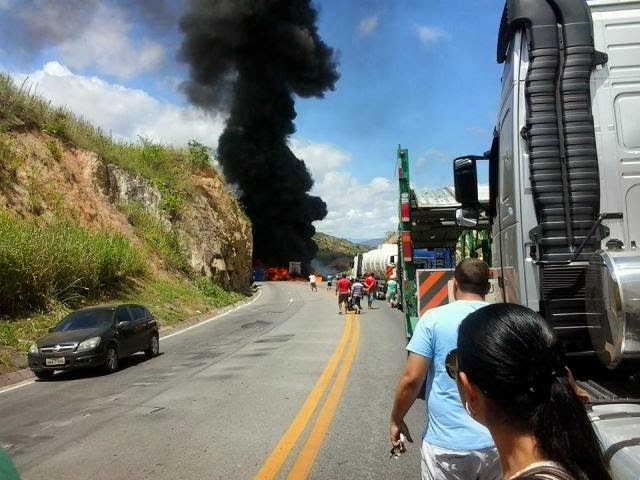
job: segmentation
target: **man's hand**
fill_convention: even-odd
[[[390,441],[393,448],[399,449],[400,453],[404,453],[406,450],[404,443],[405,437],[408,442],[413,443],[413,440],[410,433],[408,428],[404,421],[397,423],[392,420],[390,427]],[[400,438],[402,434],[404,438]]]

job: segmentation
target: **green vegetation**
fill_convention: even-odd
[[[221,307],[240,301],[244,296],[236,292],[230,292],[225,290],[221,287],[207,278],[202,276],[195,278],[195,286],[207,300],[209,304],[215,307]]]
[[[61,204],[64,193],[33,175],[21,183],[28,194],[25,215],[35,218],[19,218],[0,208],[0,374],[18,367],[15,358],[22,358],[32,341],[44,335],[47,330],[73,309],[98,303],[135,302],[147,306],[163,326],[176,324],[184,320],[236,302],[244,297],[240,294],[227,291],[206,278],[194,276],[180,245],[177,233],[138,205],[131,204],[121,207],[141,242],[134,246],[123,235],[101,231],[91,232],[65,217]],[[16,179],[21,167],[33,159],[37,151],[25,146],[14,132],[40,132],[44,134],[43,146],[47,152],[42,162],[61,162],[70,144],[94,152],[105,161],[148,179],[161,193],[160,209],[172,220],[179,216],[195,189],[191,174],[207,177],[217,176],[212,164],[213,152],[204,145],[192,140],[184,150],[159,144],[140,136],[137,142],[114,141],[111,137],[65,108],[55,107],[27,87],[14,85],[10,77],[0,73],[0,180],[2,187]],[[146,258],[150,252],[162,260],[168,271],[156,271]]]
[[[194,140],[188,141],[187,160],[192,169],[204,169],[211,168],[213,154],[212,149]]]
[[[14,176],[17,170],[26,160],[26,155],[19,149],[15,140],[5,133],[0,133],[0,169],[4,170]]]
[[[137,143],[115,141],[85,120],[75,115],[65,108],[54,106],[34,93],[23,85],[19,88],[15,86],[8,75],[0,74],[0,127],[4,133],[13,129],[38,129],[44,133],[96,153],[107,162],[117,165],[129,171],[137,173],[161,186],[163,197],[169,197],[165,205],[168,213],[175,214],[181,207],[181,203],[192,188],[188,179],[191,172],[197,170],[207,170],[210,175],[216,175],[211,162],[211,152],[209,148],[195,141],[190,141],[187,149],[180,149],[157,144],[141,136]],[[53,139],[46,144],[55,159],[62,152]]]
[[[168,268],[186,273],[189,273],[189,263],[180,246],[178,236],[176,232],[164,226],[160,220],[149,213],[140,204],[130,203],[121,206],[121,210],[125,213],[129,222],[133,227],[136,235],[144,240],[148,248],[159,256],[165,263]]]
[[[96,297],[106,292],[113,291],[126,279],[144,274],[146,270],[146,262],[122,235],[102,232],[91,233],[68,220],[61,220],[48,225],[39,225],[32,220],[15,218],[7,212],[0,211],[0,311],[9,313],[24,310],[45,309],[51,301],[71,303],[81,298]]]
[[[312,237],[318,246],[318,251],[316,255],[316,259],[331,268],[337,271],[347,270],[355,255],[371,250],[371,248],[366,246],[354,244],[344,239],[337,238],[323,233],[318,232]]]
[[[244,299],[244,295],[225,291],[202,276],[196,280],[195,285],[183,279],[159,279],[142,282],[134,282],[128,292],[108,299],[108,303],[130,302],[146,305],[162,326],[176,325],[184,321],[186,314],[191,317],[206,313],[215,308],[225,307]],[[72,309],[60,303],[54,303],[47,314],[37,314],[8,321],[0,322],[0,344],[24,354],[28,349],[31,343],[45,334],[49,328],[59,322]],[[4,362],[0,351],[0,374],[3,364],[9,363],[6,358]],[[78,307],[86,306],[85,302],[79,302]]]

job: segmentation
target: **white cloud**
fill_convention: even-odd
[[[362,183],[351,174],[341,171],[334,171],[326,174],[321,181],[316,183],[311,193],[321,196],[328,206],[329,213],[323,221],[313,223],[318,231],[344,238],[376,238],[397,227],[397,188],[394,182],[386,178],[377,177],[366,183]]]
[[[416,25],[416,31],[417,35],[420,41],[423,45],[431,45],[436,43],[442,39],[447,38],[448,35],[441,29],[437,27],[433,27],[421,25]]]
[[[74,113],[83,117],[116,138],[127,140],[135,140],[139,134],[156,141],[176,145],[185,145],[192,138],[215,148],[219,136],[224,126],[224,118],[220,115],[211,114],[190,106],[184,107],[158,100],[144,91],[106,82],[99,78],[75,74],[65,66],[57,62],[49,62],[40,70],[27,74],[13,74],[16,83],[21,84],[25,79],[43,96],[57,106],[65,106]]]
[[[305,139],[295,137],[290,140],[289,145],[294,154],[299,158],[304,160],[314,179],[321,180],[329,171],[334,171],[348,163],[352,160],[350,155],[333,145],[321,143],[315,143]]]
[[[290,146],[295,155],[305,161],[315,181],[311,194],[320,196],[327,204],[329,213],[325,219],[314,224],[318,231],[344,238],[371,238],[380,237],[397,226],[397,186],[387,178],[377,177],[367,182],[360,181],[357,177],[344,169],[352,160],[351,155],[334,145],[316,142],[297,137],[290,140]]]
[[[78,37],[64,41],[56,47],[60,53],[62,61],[77,69],[85,69],[89,67],[95,67],[101,72],[115,76],[122,80],[130,79],[140,74],[154,70],[164,61],[165,53],[163,47],[159,44],[143,38],[134,40],[131,35],[134,24],[127,20],[125,13],[118,8],[100,4],[90,23]]]
[[[377,29],[379,22],[379,13],[365,18],[361,20],[357,27],[358,34],[363,37],[369,36]]]

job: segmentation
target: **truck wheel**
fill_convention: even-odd
[[[33,372],[37,378],[44,380],[48,380],[52,378],[54,374],[54,370],[40,370],[38,371],[33,371]]]
[[[118,355],[116,347],[111,344],[107,349],[105,357],[105,361],[103,369],[106,374],[114,373],[113,372],[117,371],[119,364]]]
[[[159,353],[159,339],[157,334],[153,334],[150,338],[148,347],[144,352],[147,358],[151,358],[156,357]]]

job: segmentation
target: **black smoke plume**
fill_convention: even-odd
[[[254,226],[254,259],[269,265],[287,265],[287,261],[302,261],[307,267],[318,249],[312,239],[315,232],[312,222],[323,219],[327,214],[326,204],[319,198],[308,194],[313,185],[313,180],[303,161],[297,158],[288,147],[287,139],[295,130],[293,121],[296,117],[293,94],[303,97],[323,97],[325,91],[333,89],[338,77],[334,52],[319,37],[316,26],[317,12],[310,0],[191,0],[189,11],[183,16],[180,26],[185,36],[180,57],[190,65],[190,80],[182,86],[192,102],[203,107],[227,108],[230,114],[226,127],[218,142],[218,158],[229,181],[239,185],[241,201]]]

